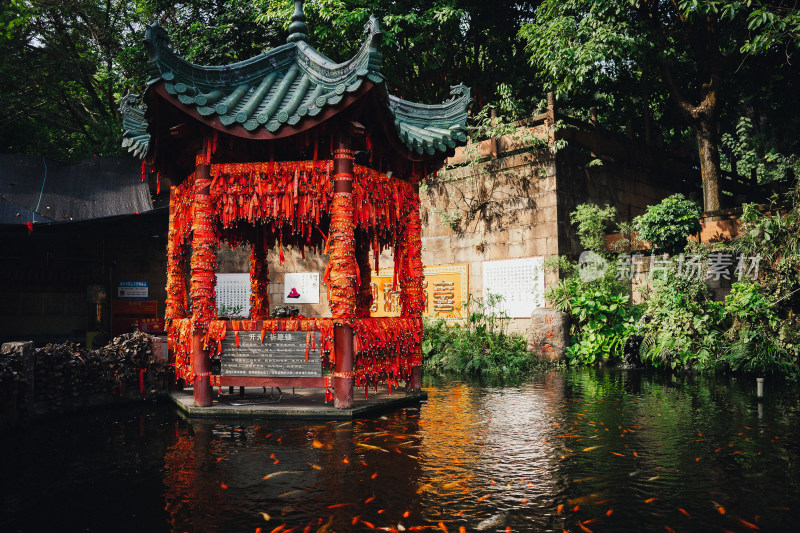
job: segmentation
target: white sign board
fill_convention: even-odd
[[[529,318],[533,310],[544,306],[544,257],[530,257],[526,258],[491,261],[486,261],[482,263],[483,281],[483,290],[484,300],[489,294],[502,296],[502,300],[491,309],[496,314],[504,313],[511,318]]]
[[[319,272],[292,272],[283,275],[283,303],[290,304],[319,304]]]
[[[250,277],[249,273],[218,273],[216,276],[216,297],[218,312],[219,316],[230,315],[231,310],[238,309],[237,316],[245,317],[250,315]]]
[[[314,304],[319,303],[320,299],[319,293],[320,287],[319,273],[316,272],[312,273],[288,273],[284,274],[283,302],[287,304]]]
[[[146,300],[148,297],[148,282],[143,280],[126,280],[118,282],[118,299],[135,300]]]

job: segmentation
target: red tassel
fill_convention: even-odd
[[[32,234],[33,228],[33,224],[30,222],[25,222],[25,224],[27,228],[29,236]]]
[[[146,177],[146,165],[144,161],[142,162],[142,166],[141,177],[142,181],[145,181]]]
[[[238,347],[240,346],[239,339],[239,330],[235,331],[235,346]]]

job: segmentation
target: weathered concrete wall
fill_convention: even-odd
[[[554,157],[546,150],[534,152],[513,153],[485,162],[459,167],[440,173],[436,182],[421,193],[421,216],[423,223],[423,264],[427,266],[458,264],[469,264],[469,292],[483,298],[483,261],[534,257],[552,257],[558,255],[558,211]],[[514,318],[509,321],[509,331],[523,333],[528,329],[529,318]],[[457,152],[455,160],[463,160],[463,152]],[[546,283],[556,281],[546,279]]]

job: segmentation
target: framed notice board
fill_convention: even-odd
[[[295,378],[322,378],[322,364],[320,347],[321,337],[320,332],[313,332],[313,343],[305,331],[281,331],[273,333],[266,332],[263,344],[261,342],[261,331],[238,331],[239,346],[236,346],[236,333],[229,330],[222,342],[220,369],[220,376]],[[308,358],[306,361],[306,350],[308,350]]]

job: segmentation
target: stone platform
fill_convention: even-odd
[[[368,399],[364,398],[363,389],[355,389],[353,407],[349,409],[336,409],[332,401],[324,402],[325,390],[316,388],[298,388],[293,391],[291,388],[282,388],[282,394],[278,394],[277,388],[267,388],[265,393],[261,387],[246,387],[244,396],[240,395],[238,386],[234,388],[234,393],[230,394],[227,387],[223,387],[223,393],[220,397],[215,388],[212,406],[206,407],[194,406],[193,391],[188,387],[183,390],[170,392],[169,397],[184,414],[190,418],[231,418],[254,419],[277,418],[310,419],[348,419],[371,416],[403,407],[414,406],[427,399],[427,395],[424,391],[416,392],[406,392],[401,389],[394,389],[390,395],[384,386],[376,392],[370,389]]]

